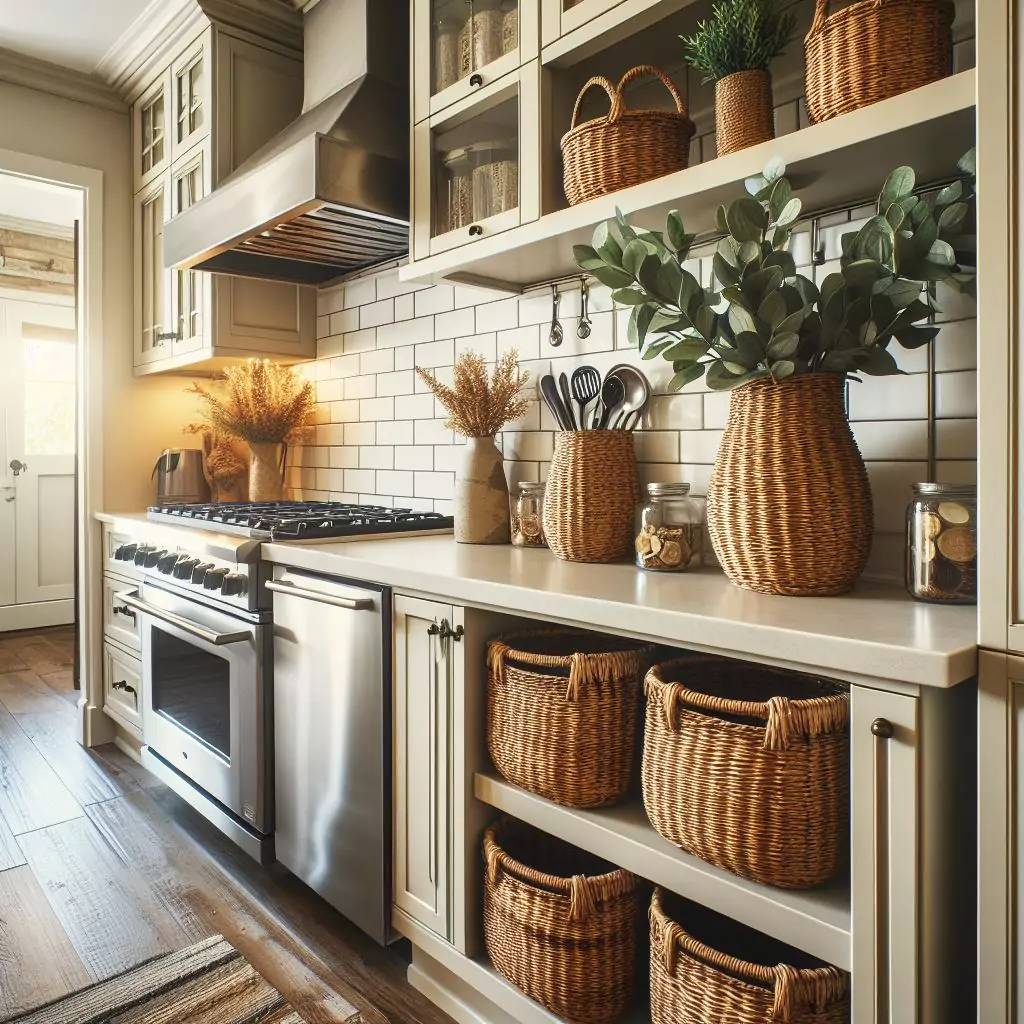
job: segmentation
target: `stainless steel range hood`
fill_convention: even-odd
[[[304,107],[302,115],[228,177],[210,195],[165,225],[164,251],[166,266],[314,285],[406,255],[408,251],[409,166],[408,143],[408,0],[321,0],[304,15]]]

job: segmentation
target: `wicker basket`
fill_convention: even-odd
[[[590,79],[581,90],[574,107],[571,128],[561,140],[565,194],[571,206],[686,168],[688,164],[690,140],[694,133],[694,124],[688,117],[685,102],[675,85],[665,73],[651,65],[641,65],[627,72],[616,87],[606,78],[599,76]],[[636,79],[648,75],[658,77],[672,96],[676,110],[627,110],[622,91]],[[584,96],[594,85],[603,88],[612,102],[608,116],[576,125]]]
[[[635,509],[640,496],[632,432],[618,430],[563,431],[557,435],[546,488],[543,517],[544,531],[550,549],[557,557],[569,561],[603,563],[633,559]]]
[[[829,15],[829,0],[817,0],[814,20],[805,41],[806,71],[806,103],[810,122],[817,123],[936,81],[951,74],[953,49],[951,28],[954,14],[953,4],[943,0],[863,0]]]
[[[869,478],[846,416],[842,374],[816,373],[796,375],[781,381],[759,380],[732,391],[728,420],[708,488],[707,519],[709,536],[725,573],[737,586],[764,593],[797,596],[829,596],[849,591],[865,567],[873,539],[873,508]]]
[[[629,788],[634,758],[637,718],[643,675],[651,659],[651,648],[628,640],[565,630],[550,630],[492,640],[488,647],[489,680],[487,733],[490,756],[502,776],[515,785],[568,807],[593,807],[609,805],[621,800]]]
[[[851,1013],[847,974],[699,906],[668,896],[660,889],[655,889],[650,908],[651,1024],[726,1024],[848,1024]],[[680,925],[674,916],[684,919],[686,928]]]
[[[661,836],[697,857],[753,881],[788,888],[810,888],[829,880],[843,863],[849,811],[848,693],[839,685],[789,673],[696,654],[651,668],[644,683],[647,702],[642,772],[644,803],[649,818]]]
[[[774,135],[774,114],[771,76],[767,70],[754,69],[730,74],[716,82],[715,93],[716,139],[717,155],[720,157],[772,139]]]
[[[640,885],[634,876],[560,841],[508,819],[488,828],[482,841],[486,866],[484,885],[484,931],[486,948],[494,968],[527,995],[565,1020],[587,1024],[605,1024],[618,1018],[631,1002],[635,983]]]

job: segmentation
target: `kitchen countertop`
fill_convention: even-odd
[[[902,588],[862,582],[847,596],[827,598],[785,598],[750,593],[733,586],[720,571],[707,569],[681,574],[646,573],[629,564],[597,565],[562,562],[546,550],[457,544],[451,536],[310,543],[266,543],[262,557],[274,563],[423,593],[454,602],[650,638],[666,643],[834,674],[850,679],[865,677],[947,688],[972,677],[977,671],[976,609],[926,604],[912,600]]]

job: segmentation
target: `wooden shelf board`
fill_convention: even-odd
[[[852,968],[850,892],[847,879],[820,889],[801,891],[783,890],[753,883],[704,862],[674,847],[656,832],[639,803],[591,811],[566,808],[515,787],[496,775],[477,773],[474,782],[474,794],[480,801],[722,914],[848,971]]]
[[[594,226],[614,217],[616,206],[632,216],[637,225],[663,230],[667,213],[674,208],[681,212],[688,231],[699,233],[714,230],[714,209],[744,193],[742,180],[759,172],[774,155],[785,160],[794,187],[809,211],[862,201],[877,192],[891,168],[901,162],[915,167],[920,183],[934,181],[951,174],[960,155],[975,142],[976,71],[968,70],[929,85],[747,149],[573,207],[557,211],[514,229],[408,265],[399,272],[403,282],[429,283],[444,280],[490,281],[514,290],[575,272],[571,246],[589,242]]]

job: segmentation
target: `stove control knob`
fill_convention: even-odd
[[[224,579],[221,588],[222,594],[226,596],[243,596],[247,593],[248,585],[248,578],[243,574],[229,574]]]
[[[133,558],[134,564],[138,566],[145,566],[146,558],[151,551],[155,550],[151,545],[139,545],[134,553]]]
[[[181,580],[190,580],[194,569],[200,565],[200,560],[186,556],[179,558],[172,571],[173,578]]]
[[[156,567],[162,558],[167,554],[166,549],[159,549],[154,547],[149,549],[145,554],[144,565],[147,569]]]
[[[134,543],[127,543],[119,546],[115,551],[114,558],[121,561],[133,561],[137,550],[138,545]]]
[[[204,563],[195,565],[191,572],[191,583],[198,585],[203,584],[207,571],[214,568],[214,563]]]
[[[177,552],[172,552],[159,557],[157,561],[156,567],[160,573],[167,575],[171,574],[177,562],[179,557]]]
[[[225,577],[230,574],[228,568],[215,568],[207,571],[204,578],[203,583],[204,589],[211,590],[219,590]]]

